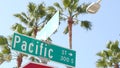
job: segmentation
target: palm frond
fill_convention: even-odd
[[[103,61],[103,59],[106,60],[104,61],[107,64],[108,67],[113,67],[115,63],[115,64],[120,62],[120,48],[118,47],[119,43],[118,40],[114,42],[110,41],[108,42],[108,44],[107,44],[107,50],[104,50],[98,53],[97,54],[101,59],[100,61],[98,60],[99,62],[98,62],[99,64],[96,65],[100,66],[100,64],[104,63],[102,61]],[[101,62],[101,63],[100,63]]]
[[[117,39],[114,43],[114,48],[117,49],[119,48],[119,41]]]
[[[69,32],[68,27],[69,26],[67,26],[64,31],[63,33],[66,34]]]
[[[15,17],[19,18],[21,22],[27,25],[28,24],[28,20],[23,16],[20,14],[14,14]]]
[[[75,20],[73,24],[76,25],[80,24],[79,23],[79,20]]]
[[[30,2],[28,6],[28,11],[30,12],[30,16],[34,15],[32,16],[34,16],[35,8],[36,10],[36,5],[34,3]]]
[[[66,21],[67,19],[67,18],[60,16],[59,19],[63,21]]]
[[[53,41],[52,40],[49,36],[47,40],[49,41]]]
[[[27,18],[25,19],[30,20],[30,18],[23,12],[20,14],[25,17],[23,18]]]
[[[7,38],[3,37],[5,36],[0,36],[0,45],[3,45],[8,44]]]
[[[36,18],[39,17],[37,18],[41,18],[45,16],[46,14],[46,9],[43,2],[42,4],[41,2],[41,5],[40,3],[35,11],[35,14]]]
[[[69,8],[73,11],[75,11],[77,9],[78,3],[79,0],[71,0],[71,2]]]
[[[104,50],[102,51],[97,53],[97,56],[102,57],[108,59],[109,59],[110,55],[110,53],[108,53],[108,51]],[[109,51],[109,52],[110,52],[111,51]]]
[[[65,9],[69,7],[71,5],[71,1],[73,0],[62,0],[63,4],[65,8]]]
[[[112,43],[110,40],[107,44],[107,47],[109,50]]]
[[[55,2],[54,5],[55,6],[61,10],[62,12],[63,10],[59,3]]]
[[[87,4],[83,3],[82,5],[78,6],[76,10],[79,14],[83,13],[87,13],[86,10],[86,9],[90,4],[89,3]]]
[[[107,67],[107,61],[104,59],[98,59],[96,66],[99,67],[103,67],[101,68]]]
[[[81,27],[82,27],[86,29],[87,30],[91,30],[92,25],[91,22],[90,22],[86,20],[85,21],[81,21],[81,25],[80,23]]]
[[[30,36],[32,36],[33,30],[33,29],[30,30],[25,32],[25,35]]]
[[[34,17],[28,24],[29,27],[33,27],[35,23],[34,24],[35,20]]]
[[[4,55],[3,59],[8,62],[9,62],[13,59],[12,58],[11,54],[6,54],[8,55]]]
[[[10,54],[11,52],[9,47],[8,46],[4,46],[3,50],[2,48],[2,53],[5,54]]]
[[[49,15],[48,13],[43,21],[43,24],[44,22],[45,23],[49,21],[53,15],[53,13],[50,13]],[[46,24],[44,24],[44,25],[45,25]]]
[[[13,25],[12,28],[13,30],[19,33],[23,33],[26,28],[24,27],[20,24],[17,23]]]
[[[109,46],[109,49],[114,51],[119,52],[120,51],[119,46],[119,44],[118,39],[117,41],[109,43],[108,42]]]
[[[4,56],[1,52],[0,54],[0,63],[1,65],[4,61]]]
[[[48,8],[48,13],[55,13],[56,11],[55,7],[51,6],[48,6],[47,10]]]

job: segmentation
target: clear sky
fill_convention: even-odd
[[[74,26],[73,29],[73,50],[75,50],[77,54],[76,61],[76,68],[96,68],[96,62],[99,57],[96,56],[96,53],[106,48],[106,43],[110,40],[115,41],[120,39],[120,20],[120,10],[119,6],[120,2],[119,0],[102,0],[101,4],[101,8],[100,9],[96,14],[92,14],[82,15],[78,18],[81,20],[87,20],[91,21],[93,26],[91,31],[87,31],[80,27],[80,25]],[[37,4],[42,2],[45,1],[46,4],[48,5],[52,5],[52,3],[56,2],[60,2],[60,0],[49,0],[51,1],[46,0],[16,0],[12,1],[8,0],[1,0],[0,5],[0,35],[8,36],[9,35],[13,34],[11,27],[14,23],[19,22],[19,20],[14,17],[13,14],[22,12],[26,12],[27,8],[26,6],[27,6],[29,2],[33,2]],[[58,30],[58,32],[52,36],[53,43],[64,47],[68,48],[68,35],[64,35],[63,32],[64,29],[67,23],[62,23]],[[6,62],[1,65],[0,64],[0,68],[11,68],[16,65],[15,60],[11,61],[13,62]],[[51,65],[53,65],[59,68],[65,68],[64,65],[57,63],[52,62],[48,64]],[[87,3],[91,2],[95,2],[97,0],[80,0],[80,4],[85,2]]]

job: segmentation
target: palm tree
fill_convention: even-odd
[[[98,56],[100,56],[101,59],[104,59],[105,61],[104,62],[105,64],[102,63],[100,62],[101,60],[98,60],[97,65],[98,67],[104,67],[104,66],[107,66],[107,67],[114,67],[114,68],[119,68],[119,62],[120,62],[120,48],[119,48],[119,42],[118,41],[112,42],[111,41],[107,44],[107,50],[104,50],[98,53],[97,53]],[[105,64],[107,64],[105,65]]]
[[[40,28],[41,23],[40,25],[39,20],[45,16],[46,15],[44,3],[39,4],[38,6],[33,3],[29,3],[28,8],[28,14],[27,14],[23,12],[22,13],[14,14],[15,17],[19,18],[21,22],[25,24],[27,26],[29,27],[27,28],[32,28],[29,30],[33,31],[33,36],[36,37],[38,30],[38,26]],[[30,36],[32,36],[31,34]]]
[[[24,34],[26,32],[26,28],[21,25],[22,24],[17,23],[13,25],[12,28],[13,30],[19,33]],[[18,68],[21,67],[21,64],[23,60],[22,59],[24,55],[20,53],[17,57],[17,66]],[[10,38],[12,38],[11,36]],[[11,41],[11,40],[10,39],[10,41]]]
[[[53,8],[60,11],[60,21],[66,21],[67,19],[67,24],[68,24],[65,29],[63,33],[65,34],[69,33],[69,48],[72,49],[72,27],[74,23],[75,25],[80,23],[81,27],[83,27],[88,30],[91,29],[91,25],[92,26],[90,22],[86,20],[82,21],[78,19],[80,14],[86,14],[87,12],[86,13],[86,8],[87,8],[89,4],[82,3],[84,4],[79,5],[79,0],[62,0],[62,4],[58,3],[59,2],[54,3],[55,8],[54,6]],[[70,68],[72,67],[68,67],[66,68]]]
[[[108,51],[104,50],[102,51],[98,53],[97,52],[97,56],[101,57],[102,58],[98,59],[96,66],[99,68],[99,67],[102,68],[100,67],[107,68],[109,65],[111,68],[112,64],[109,60],[110,55],[111,51]]]
[[[102,68],[107,68],[108,65],[106,64],[108,64],[104,58],[100,58],[102,59],[98,59],[97,64],[96,64],[98,68],[104,67]]]
[[[12,26],[13,30],[15,30],[20,33],[25,34],[29,36],[31,36],[35,38],[36,38],[37,34],[37,32],[41,30],[47,22],[52,16],[54,13],[55,12],[49,11],[45,11],[47,10],[44,3],[38,4],[40,5],[36,5],[33,3],[29,3],[28,8],[28,13],[27,14],[23,12],[21,13],[14,14],[14,16],[18,18],[18,19],[27,26],[23,27],[23,25],[16,23],[17,24],[13,25],[13,28]],[[17,60],[18,62],[18,67],[22,66],[21,65],[23,54],[20,53],[18,56]],[[35,60],[35,58],[33,57],[30,58],[33,60]],[[36,59],[37,63],[38,62],[40,61]],[[45,61],[40,60],[43,62]],[[50,40],[50,38],[47,39]]]
[[[60,4],[56,2],[57,3],[54,3],[55,8],[57,8],[60,12],[60,18],[62,22],[62,20],[65,21],[67,20],[68,24],[64,31],[64,32],[66,35],[69,31],[69,48],[72,49],[72,28],[73,24],[79,24],[80,22],[81,27],[83,27],[88,30],[91,29],[91,25],[92,26],[90,22],[86,20],[82,21],[81,22],[78,18],[80,17],[77,17],[81,14],[85,14],[86,12],[87,14],[86,9],[89,4],[85,4],[85,3],[81,5],[78,5],[79,1],[80,0],[62,0],[62,3],[63,5]]]
[[[9,62],[12,58],[10,49],[7,38],[3,36],[0,36],[0,63],[1,65],[4,61],[8,61]]]

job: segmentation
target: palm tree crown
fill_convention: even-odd
[[[6,37],[2,36],[0,36],[0,64],[1,64],[5,61],[10,61],[12,58],[10,48]]]
[[[54,6],[53,8],[60,11],[60,21],[66,21],[67,19],[68,24],[65,29],[64,32],[64,34],[67,34],[69,31],[69,46],[71,50],[72,48],[72,25],[75,24],[79,24],[80,22],[81,27],[83,27],[88,30],[89,29],[91,29],[91,25],[92,26],[90,22],[86,20],[82,21],[78,19],[80,17],[77,17],[81,14],[86,14],[86,12],[87,14],[86,9],[89,4],[82,3],[84,4],[81,5],[77,4],[79,3],[79,0],[62,0],[62,4],[56,3],[58,2],[54,3],[55,8]]]
[[[34,37],[35,39],[39,30],[40,31],[51,17],[53,16],[54,12],[50,11],[52,10],[46,10],[49,8],[46,8],[44,3],[38,4],[40,5],[36,5],[33,3],[29,3],[28,8],[28,12],[26,13],[22,12],[20,13],[14,14],[15,17],[19,19],[22,23],[25,23],[23,24],[27,26],[23,26],[22,24],[16,23],[16,24],[12,26],[12,29],[18,32],[19,33]],[[18,63],[17,64],[19,68],[21,66],[22,58],[22,57],[25,55],[20,53],[17,58],[17,61]],[[35,57],[31,57],[31,60],[34,61],[39,62],[39,60],[34,58]],[[49,38],[47,39],[51,41],[51,39]]]
[[[107,50],[104,50],[96,54],[101,58],[97,61],[97,67],[107,67],[105,68],[110,67],[119,68],[120,57],[120,53],[119,42],[118,41],[112,42],[110,41],[107,45]]]

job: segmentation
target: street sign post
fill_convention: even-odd
[[[12,43],[12,49],[17,51],[31,55],[38,57],[41,57],[46,58],[50,60],[64,64],[72,67],[75,67],[76,57],[76,52],[72,50],[58,46],[54,44],[48,44],[42,41],[29,37],[21,34],[15,33],[14,32]]]
[[[31,62],[26,65],[21,68],[56,68],[54,67],[43,64],[40,64],[39,62],[39,64]]]

